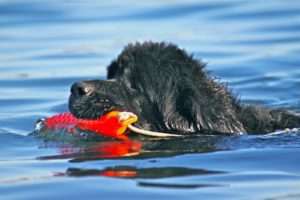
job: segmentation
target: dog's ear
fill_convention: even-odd
[[[243,125],[239,120],[236,113],[234,106],[230,105],[223,105],[227,103],[226,101],[222,106],[222,102],[217,102],[212,100],[211,102],[198,103],[199,99],[190,100],[189,107],[191,115],[197,125],[197,127],[201,126],[201,131],[205,133],[233,133],[240,134],[246,132]]]
[[[201,102],[200,104],[201,99],[196,97],[196,92],[191,88],[182,88],[177,92],[177,96],[173,96],[174,100],[173,99],[174,105],[170,106],[171,100],[165,107],[174,107],[173,112],[162,112],[170,114],[168,116],[164,116],[166,120],[165,120],[170,128],[176,131],[183,132],[203,132],[204,129],[207,130],[211,128],[212,121],[205,115],[200,112],[201,108],[200,109]]]
[[[245,131],[243,126],[236,116],[235,109],[230,105],[226,105],[220,104],[220,100],[211,98],[209,96],[205,96],[205,94],[201,94],[193,88],[185,88],[179,92],[176,98],[175,109],[172,114],[165,116],[164,117],[171,128],[176,131],[190,132],[213,133],[244,133]]]

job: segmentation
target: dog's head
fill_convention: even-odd
[[[119,56],[119,57],[110,64],[107,69],[107,80],[99,80],[81,81],[73,84],[71,91],[70,102],[69,106],[74,115],[78,117],[95,118],[99,117],[112,109],[127,109],[133,106],[127,105],[131,100],[130,104],[139,103],[135,101],[148,99],[152,103],[162,104],[169,99],[176,98],[167,103],[174,108],[171,104],[175,102],[177,98],[173,96],[180,90],[184,88],[184,84],[181,84],[181,88],[178,88],[178,84],[184,79],[188,79],[189,75],[183,73],[188,57],[185,52],[179,49],[174,45],[167,45],[164,43],[155,43],[149,42],[141,44],[139,43],[128,45]]]
[[[200,131],[203,129],[217,129],[218,127],[214,128],[216,121],[220,120],[220,113],[225,113],[230,110],[233,103],[230,95],[226,88],[221,85],[214,82],[203,69],[204,64],[188,55],[184,50],[179,49],[176,45],[161,43],[146,42],[128,45],[118,57],[108,67],[107,80],[101,80],[81,81],[74,84],[71,89],[71,94],[69,100],[69,108],[73,115],[79,118],[86,118],[95,119],[112,110],[127,111],[135,113],[143,121],[155,129],[162,130],[193,132]],[[221,118],[226,118],[225,114]]]

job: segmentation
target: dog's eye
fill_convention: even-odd
[[[120,67],[117,61],[113,61],[110,65],[107,70],[107,79],[112,79],[117,77],[119,72],[118,72],[120,69]]]

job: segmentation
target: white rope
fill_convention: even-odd
[[[140,129],[136,127],[132,126],[134,125],[129,124],[128,127],[131,131],[136,133],[148,136],[159,137],[184,137],[181,135],[173,134],[165,133],[150,131],[142,129]]]
[[[157,132],[141,129],[136,127],[131,124],[128,124],[127,126],[129,130],[136,133],[148,136],[157,137],[182,137],[182,135],[173,134]],[[125,121],[131,118],[135,118],[137,121],[138,117],[134,113],[130,112],[120,112],[118,115],[118,120],[121,121]]]
[[[276,135],[286,133],[300,133],[300,128],[295,128],[291,129],[287,128],[283,130],[277,131],[271,133],[265,134],[268,135]]]

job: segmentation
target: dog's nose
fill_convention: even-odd
[[[74,83],[71,87],[71,94],[77,97],[80,97],[91,94],[95,90],[95,86],[93,84],[85,82],[86,81],[82,81]]]

